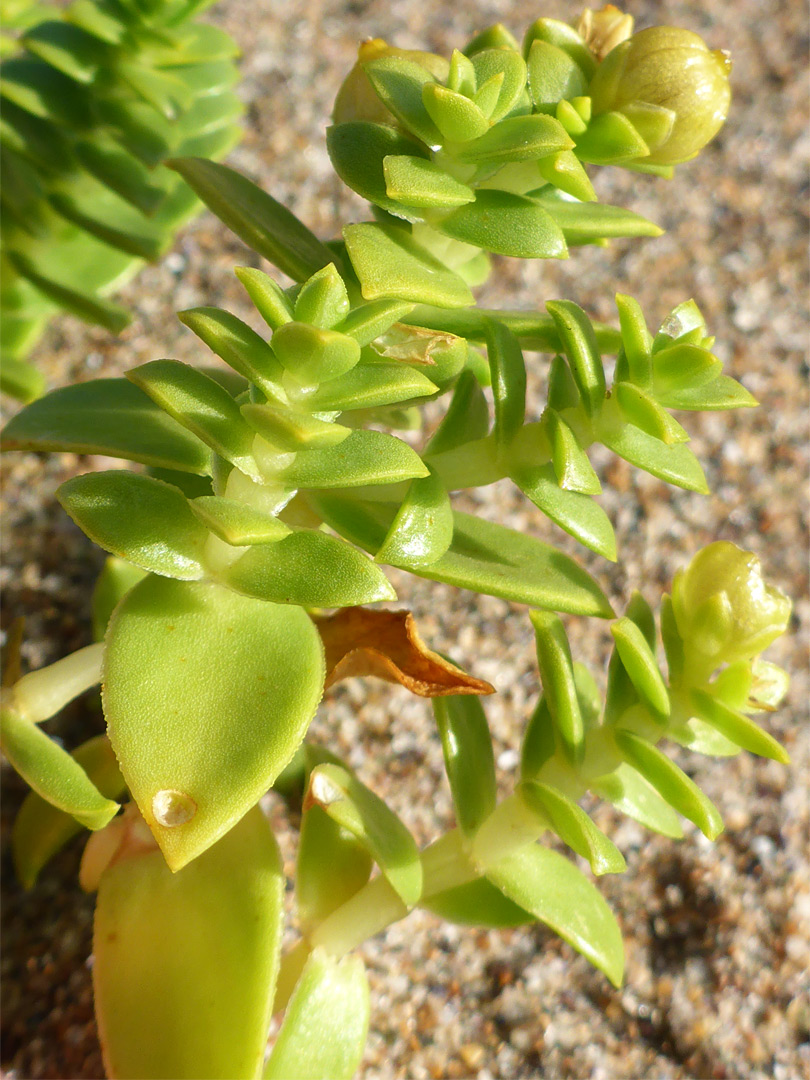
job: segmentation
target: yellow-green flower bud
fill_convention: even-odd
[[[361,43],[358,52],[358,59],[339,89],[333,109],[334,124],[360,120],[399,126],[398,122],[374,90],[363,68],[364,63],[385,57],[394,56],[417,63],[442,82],[446,81],[449,67],[447,60],[439,55],[419,50],[404,50],[390,45],[382,39],[374,39]]]
[[[729,542],[715,542],[699,552],[686,569],[678,572],[673,580],[672,601],[675,620],[687,652],[693,654],[702,666],[714,668],[721,664],[750,659],[763,651],[768,645],[785,631],[791,613],[791,601],[779,590],[763,583],[759,558]]]
[[[585,9],[576,24],[576,29],[597,59],[601,61],[607,54],[632,35],[634,18],[612,4],[608,4],[599,10]]]
[[[727,116],[731,95],[729,81],[731,62],[728,54],[722,51],[710,51],[703,40],[696,34],[684,29],[669,27],[654,27],[637,33],[611,51],[596,70],[589,89],[595,115],[608,111],[632,111],[633,107],[653,106],[669,110],[674,116],[674,122],[667,138],[642,160],[646,163],[660,165],[677,164],[692,158],[717,134]]]

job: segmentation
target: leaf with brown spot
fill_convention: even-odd
[[[323,641],[326,657],[326,688],[342,679],[355,676],[374,676],[404,686],[413,693],[425,697],[468,694],[486,695],[494,693],[494,687],[486,681],[474,678],[426,647],[418,633],[412,613],[408,611],[396,612],[359,607],[345,608],[331,616],[315,616],[314,621]]]

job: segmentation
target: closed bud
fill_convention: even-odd
[[[609,111],[632,112],[651,106],[669,111],[675,118],[668,134],[660,144],[650,147],[652,153],[643,159],[645,163],[659,165],[677,164],[693,158],[717,133],[726,119],[730,102],[729,74],[732,62],[724,51],[710,51],[703,40],[691,31],[670,27],[654,27],[637,33],[611,51],[597,69],[590,86],[594,115]]]
[[[786,630],[792,603],[782,592],[764,583],[758,558],[728,542],[715,542],[699,552],[686,569],[678,572],[673,580],[672,599],[675,620],[686,649],[703,666],[749,660],[760,653]]]
[[[633,17],[611,4],[607,5],[598,11],[591,9],[585,9],[576,24],[576,29],[595,56],[600,61],[617,46],[630,37],[633,31],[634,21]]]

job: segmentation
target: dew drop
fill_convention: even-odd
[[[156,793],[152,801],[152,811],[157,823],[169,828],[185,824],[193,818],[197,810],[197,806],[194,800],[188,795],[182,792],[170,789],[165,789]]]

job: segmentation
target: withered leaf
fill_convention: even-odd
[[[326,656],[326,688],[342,679],[354,676],[375,676],[404,686],[413,693],[425,697],[468,694],[487,695],[495,692],[492,685],[468,674],[426,647],[418,633],[412,613],[408,611],[396,612],[359,607],[344,609],[331,616],[315,616],[314,620],[322,638]]]

